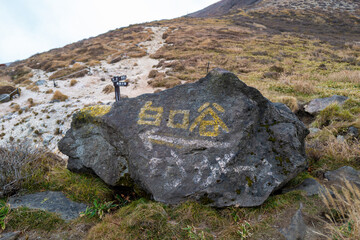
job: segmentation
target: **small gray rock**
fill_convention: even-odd
[[[354,127],[355,126],[350,126],[348,129],[348,130],[347,134],[352,137],[357,138],[359,137],[359,132],[358,128]]]
[[[284,193],[297,190],[304,191],[305,191],[307,196],[313,196],[319,194],[319,193],[324,191],[326,189],[315,179],[311,178],[307,178],[299,185],[294,188],[283,190]]]
[[[300,207],[292,218],[289,226],[285,228],[280,230],[280,231],[282,234],[286,239],[287,240],[304,240],[306,236],[307,228],[302,215],[302,211],[301,211],[303,207],[301,203],[300,206]]]
[[[49,145],[50,141],[55,137],[52,135],[47,135],[43,137],[43,143],[45,146]]]
[[[48,82],[45,80],[39,80],[35,82],[35,85],[38,86],[44,85]]]
[[[345,137],[341,135],[339,135],[337,136],[337,140],[340,144],[341,143],[345,142]]]
[[[305,105],[304,110],[309,113],[313,115],[315,115],[317,114],[331,104],[336,102],[341,105],[349,98],[345,96],[333,95],[335,96],[324,98],[320,98],[312,100],[308,105]]]
[[[75,219],[79,216],[80,212],[84,212],[88,206],[86,204],[74,202],[70,200],[61,192],[45,191],[47,192],[43,192],[16,197],[11,197],[8,202],[12,208],[27,207],[31,209],[38,209],[47,211],[59,214],[62,219],[67,220],[71,220]]]
[[[333,171],[329,171],[325,173],[325,178],[332,182],[341,183],[345,182],[344,181],[344,179],[359,186],[360,186],[360,172],[349,166],[345,166]]]
[[[15,232],[1,233],[0,234],[0,240],[14,240],[18,239],[19,235],[20,237],[21,232],[19,231]]]
[[[320,131],[322,131],[318,128],[309,128],[309,130],[311,134],[315,134],[319,132]]]

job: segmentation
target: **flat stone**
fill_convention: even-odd
[[[309,130],[311,134],[315,134],[319,132],[320,131],[322,131],[318,128],[309,128]]]
[[[38,86],[44,85],[48,82],[45,80],[39,80],[35,82],[35,85]]]
[[[270,102],[256,89],[248,86],[237,78],[233,73],[220,69],[214,69],[205,77],[194,83],[181,85],[155,94],[145,94],[135,98],[123,99],[104,112],[108,106],[100,105],[92,109],[85,109],[75,114],[70,129],[59,143],[59,150],[69,156],[68,167],[71,171],[86,172],[93,172],[111,186],[135,186],[148,193],[157,201],[174,204],[192,199],[217,207],[236,205],[247,207],[261,205],[272,192],[280,189],[307,166],[304,139],[309,132],[301,121],[283,104]]]
[[[325,178],[332,182],[339,183],[343,183],[345,179],[351,183],[353,183],[360,187],[360,172],[349,166],[345,166],[333,171],[329,171],[325,173]]]
[[[311,178],[307,178],[299,185],[293,188],[289,189],[283,190],[284,193],[292,191],[300,190],[301,191],[305,191],[307,196],[311,196],[318,195],[319,193],[324,191],[326,189],[315,179]]]
[[[359,129],[353,126],[350,126],[348,129],[348,130],[347,134],[352,137],[357,138],[359,137]]]
[[[333,103],[337,103],[341,105],[349,98],[345,96],[333,95],[335,96],[324,98],[320,98],[312,100],[310,103],[304,106],[304,110],[309,113],[313,115],[315,115],[319,113],[319,112],[323,110],[328,106]]]
[[[71,220],[75,219],[79,216],[80,212],[84,212],[88,206],[86,204],[74,202],[70,200],[61,192],[45,191],[47,192],[41,192],[33,194],[26,195],[18,197],[11,197],[8,202],[12,208],[27,207],[31,209],[37,209],[59,214],[62,219],[67,220]]]

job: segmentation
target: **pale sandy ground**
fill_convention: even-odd
[[[135,97],[145,93],[152,93],[156,90],[147,84],[149,72],[154,69],[153,66],[158,64],[160,60],[152,59],[148,56],[156,51],[165,44],[162,35],[166,30],[166,28],[152,27],[154,33],[152,41],[147,41],[139,45],[147,49],[148,55],[140,58],[128,58],[114,64],[109,64],[103,60],[99,66],[91,67],[90,75],[80,78],[74,78],[79,82],[74,86],[70,87],[70,82],[73,78],[56,82],[58,86],[55,88],[52,81],[47,81],[47,84],[39,86],[39,91],[35,92],[22,88],[21,96],[10,102],[0,104],[0,134],[5,133],[4,137],[0,137],[0,145],[11,143],[10,138],[14,138],[13,142],[27,140],[40,146],[44,145],[53,152],[59,154],[57,147],[58,142],[70,127],[72,114],[86,105],[91,104],[95,104],[100,102],[111,105],[114,101],[114,93],[106,94],[102,92],[103,88],[107,85],[112,84],[111,77],[117,75],[126,75],[130,82],[130,86],[121,88],[121,96]],[[64,102],[60,102],[50,103],[53,94],[48,94],[44,93],[49,89],[58,90],[70,98]],[[37,105],[30,108],[26,113],[25,110],[22,114],[14,113],[9,104],[16,103],[23,108],[28,107],[28,98],[32,98]],[[34,75],[31,80],[35,82],[39,80],[47,80],[51,73],[47,74],[40,70],[33,70]],[[58,127],[62,134],[59,135],[53,135]],[[157,69],[160,71],[166,71],[166,69]],[[102,77],[106,81],[101,81]],[[37,131],[42,134],[36,134]]]

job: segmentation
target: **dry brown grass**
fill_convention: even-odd
[[[316,91],[315,87],[313,83],[308,81],[295,81],[290,85],[292,85],[294,90],[298,93],[306,94],[311,95],[309,94],[314,94]]]
[[[110,84],[108,85],[107,85],[103,88],[102,92],[104,92],[106,94],[113,93],[114,91],[114,86]]]
[[[70,82],[70,87],[71,87],[77,84],[78,81],[76,79],[72,79]]]
[[[14,83],[11,82],[11,80],[10,76],[0,76],[0,86],[10,86],[14,87]]]
[[[75,64],[70,68],[65,68],[57,71],[50,76],[49,79],[49,80],[58,79],[62,79],[68,77],[68,78],[73,77],[82,77],[86,75],[87,74],[87,70],[85,65]]]
[[[29,85],[25,88],[29,90],[30,90],[34,92],[38,92],[39,91],[39,87],[35,84],[30,84],[32,85]]]
[[[155,78],[157,76],[158,72],[158,71],[154,69],[150,71],[148,75],[148,78]]]
[[[45,90],[47,91],[44,93],[49,94],[53,93],[53,90],[51,89],[47,89],[49,90]]]
[[[154,88],[159,87],[171,88],[173,87],[181,84],[181,82],[178,78],[174,77],[164,77],[164,75],[160,75],[153,79],[148,81],[148,84]]]
[[[346,82],[358,84],[360,83],[360,71],[353,71],[346,70],[342,71],[329,74],[328,76],[323,78],[325,80],[342,82]]]
[[[331,169],[345,164],[349,165],[353,165],[360,160],[359,155],[360,157],[360,142],[357,140],[346,139],[343,141],[338,140],[334,134],[338,131],[335,129],[324,128],[323,130],[316,134],[308,137],[307,146],[306,152],[308,156],[315,165],[320,165],[319,167],[322,169]]]
[[[332,187],[323,192],[321,197],[324,203],[328,210],[326,217],[330,222],[326,222],[326,226],[329,230],[331,234],[331,238],[334,239],[348,240],[359,239],[360,233],[360,189],[355,185],[344,179],[344,185],[340,189]]]
[[[283,103],[288,106],[291,110],[293,112],[295,112],[299,110],[299,108],[297,100],[295,97],[287,96],[283,96],[276,99],[279,102]]]
[[[55,100],[64,101],[68,99],[68,97],[69,96],[65,95],[58,90],[57,89],[54,93],[53,98],[52,96],[52,100]]]

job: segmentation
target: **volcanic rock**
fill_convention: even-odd
[[[313,99],[309,104],[305,105],[304,110],[309,113],[313,115],[315,115],[319,113],[319,112],[323,110],[328,106],[333,103],[337,103],[341,105],[349,98],[345,96],[333,95],[332,97]]]
[[[104,106],[98,106],[84,109],[73,116],[72,127],[59,143],[59,150],[69,156],[68,165],[69,170],[94,172],[107,183],[114,186],[121,185],[129,186],[133,184],[151,194],[155,200],[170,204],[174,204],[191,199],[199,200],[203,203],[219,207],[234,205],[250,207],[261,205],[274,191],[279,189],[307,166],[305,154],[304,139],[309,132],[301,121],[283,104],[270,102],[256,89],[248,86],[237,78],[233,73],[220,69],[214,69],[205,77],[194,83],[181,85],[155,94],[145,94],[135,98],[123,99],[112,106],[111,110]]]

